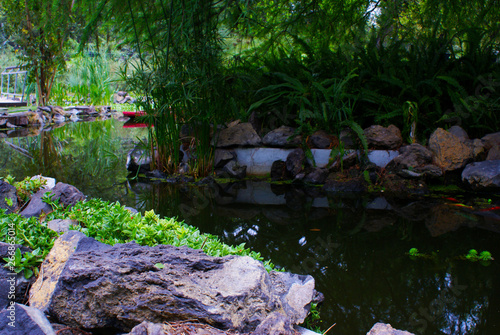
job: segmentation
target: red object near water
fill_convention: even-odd
[[[133,118],[137,116],[142,116],[147,114],[143,111],[125,111],[123,112],[122,112],[124,116],[128,117]]]
[[[127,124],[127,123],[123,125],[123,128],[144,128],[148,126],[147,124],[143,123],[131,123]]]

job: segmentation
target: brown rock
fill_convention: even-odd
[[[240,123],[231,127],[224,129],[220,132],[219,137],[217,143],[217,147],[221,148],[239,146],[258,146],[262,143],[261,139],[254,129],[250,123]]]
[[[366,138],[368,143],[368,147],[374,149],[386,149],[390,150],[399,148],[402,143],[402,139],[401,134],[399,130],[396,126],[389,126],[388,128],[378,125],[374,125],[364,130],[364,134]]]
[[[429,148],[434,154],[434,163],[439,166],[445,171],[450,171],[462,168],[469,162],[473,160],[474,154],[472,146],[463,142],[456,136],[441,128],[439,128],[434,131],[429,140]]]

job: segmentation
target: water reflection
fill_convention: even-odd
[[[315,189],[305,189],[282,185],[278,187],[260,182],[242,182],[231,184],[199,187],[162,183],[150,184],[131,180],[130,187],[137,196],[136,206],[141,209],[152,208],[166,216],[177,216],[207,232],[219,235],[227,243],[238,244],[243,242],[280,266],[295,272],[312,274],[316,279],[319,290],[325,294],[326,299],[322,313],[326,328],[336,322],[335,334],[365,334],[375,322],[379,321],[420,334],[497,334],[500,317],[499,287],[499,266],[494,262],[487,267],[459,259],[472,248],[489,251],[500,256],[496,233],[500,223],[494,212],[486,216],[482,212],[454,204],[445,199],[400,200],[377,197],[353,198],[324,194]],[[413,246],[426,253],[437,253],[433,259],[411,260],[407,253]],[[498,205],[500,200],[495,198],[490,206]]]
[[[127,202],[129,197],[133,198],[126,186],[127,172],[125,168],[126,154],[134,145],[138,137],[143,138],[145,134],[145,129],[123,129],[123,122],[112,119],[100,122],[88,122],[70,123],[56,129],[40,132],[35,136],[0,139],[0,175],[5,176],[9,174],[20,180],[27,176],[40,174],[54,178],[58,181],[72,184],[83,191],[87,196],[103,198],[107,200]]]

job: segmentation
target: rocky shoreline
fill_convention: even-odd
[[[213,166],[215,170],[214,177],[240,180],[247,177],[266,176],[272,181],[291,181],[323,186],[325,190],[336,192],[356,192],[379,189],[402,194],[425,193],[427,184],[439,184],[450,175],[460,175],[458,182],[464,189],[472,191],[497,191],[500,187],[500,132],[488,134],[479,139],[470,139],[467,133],[459,126],[453,126],[446,130],[438,127],[425,141],[426,145],[415,143],[405,143],[400,130],[394,125],[387,126],[373,125],[363,130],[362,139],[350,129],[345,129],[337,136],[319,130],[305,137],[292,127],[283,126],[264,133],[258,124],[236,120],[221,129],[212,140],[215,147]],[[20,129],[28,132],[35,127],[46,129],[48,125],[59,126],[69,121],[93,121],[96,117],[105,118],[116,113],[108,107],[90,107],[80,106],[64,108],[56,106],[45,106],[33,111],[0,115],[0,128],[10,129],[6,136],[19,136]],[[146,149],[137,147],[128,154],[127,169],[133,173],[143,173],[150,178],[163,179],[172,178],[159,171],[151,171],[152,162]],[[194,135],[186,125],[180,133],[182,159],[178,169],[179,174],[189,174],[191,163],[196,160],[195,148],[189,145]]]
[[[465,131],[459,126],[454,126],[447,130],[438,127],[430,136],[426,146],[417,143],[405,144],[398,128],[394,126],[384,127],[377,125],[366,128],[364,134],[368,147],[368,151],[359,148],[358,141],[352,131],[344,130],[339,138],[319,130],[308,137],[304,149],[302,135],[295,135],[295,129],[283,126],[267,133],[261,138],[250,123],[233,123],[220,132],[214,156],[215,178],[238,180],[255,177],[266,177],[275,182],[293,182],[321,186],[323,190],[331,192],[350,192],[383,191],[403,196],[429,193],[428,185],[443,184],[452,175],[453,184],[462,188],[466,191],[483,192],[497,192],[500,188],[500,132],[489,134],[480,139],[470,139]],[[194,180],[187,177],[182,178],[166,175],[160,171],[151,170],[151,162],[144,148],[137,147],[128,154],[127,169],[132,173],[142,173],[147,177],[178,182]],[[189,162],[194,154],[184,149],[184,159],[179,168],[179,172],[189,171]]]

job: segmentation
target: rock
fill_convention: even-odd
[[[91,334],[79,328],[69,327],[67,326],[62,324],[52,323],[51,324],[52,326],[57,335],[89,335]]]
[[[305,176],[304,181],[309,183],[316,184],[323,184],[327,178],[329,173],[328,169],[322,168],[314,168],[312,171]]]
[[[3,127],[13,128],[18,127],[27,127],[29,124],[28,112],[18,112],[16,113],[9,113],[6,115],[0,116],[0,122],[4,123],[3,124]]]
[[[42,199],[47,192],[52,193],[52,200],[59,200],[59,204],[64,207],[68,207],[73,205],[80,201],[85,199],[85,195],[75,187],[71,185],[59,182],[52,190],[42,189],[40,190],[32,196],[27,206],[20,214],[21,215],[27,218],[34,216],[40,216],[42,212],[44,213],[48,213],[52,212],[52,208],[49,204],[45,203]]]
[[[215,150],[214,159],[214,168],[217,169],[221,168],[225,165],[230,161],[236,159],[236,154],[235,152],[230,150],[217,149]]]
[[[134,327],[128,335],[187,335],[185,334],[194,335],[230,335],[234,334],[232,331],[231,333],[206,325],[197,323],[187,322],[171,323],[165,324],[153,323],[145,321],[140,324]]]
[[[384,168],[396,157],[400,154],[397,150],[370,150],[367,152],[368,162],[376,165],[377,167]]]
[[[295,178],[300,171],[302,171],[303,166],[305,159],[305,154],[303,150],[304,149],[298,148],[288,154],[286,161],[286,169],[289,174],[292,178]]]
[[[330,135],[324,131],[320,130],[309,136],[308,143],[311,148],[324,149],[329,149],[335,146],[338,146],[338,139],[335,137]]]
[[[420,144],[414,143],[413,144],[401,147],[400,154],[387,164],[386,168],[387,170],[395,173],[404,178],[438,177],[442,175],[442,170],[437,166],[430,164],[432,162],[433,156],[432,152]]]
[[[28,204],[19,214],[27,218],[35,216],[38,217],[40,216],[42,212],[46,214],[52,212],[52,207],[48,204],[42,200],[43,196],[49,191],[45,189],[42,189],[37,192],[31,196]]]
[[[453,126],[448,129],[448,132],[454,135],[458,138],[464,143],[469,141],[469,137],[467,133],[464,129],[457,125]]]
[[[415,168],[432,162],[433,156],[432,152],[423,146],[416,143],[411,144],[400,148],[400,155],[393,159],[393,161],[386,167],[387,169],[394,164],[403,168],[408,168],[410,167]]]
[[[165,173],[156,169],[153,169],[155,170],[145,172],[145,175],[147,178],[161,180],[168,178],[168,175]]]
[[[113,102],[117,104],[132,103],[132,104],[135,103],[135,99],[130,96],[127,92],[123,91],[119,91],[115,93],[113,97]]]
[[[56,220],[52,220],[47,223],[47,227],[52,230],[59,233],[64,232],[68,232],[71,225],[72,226],[79,226],[79,222],[77,220],[65,219],[54,219]]]
[[[434,154],[434,163],[439,166],[445,171],[450,171],[462,168],[473,159],[473,150],[470,145],[463,142],[457,137],[441,128],[437,128],[431,135],[429,141],[429,148]]]
[[[128,171],[135,173],[145,173],[151,170],[151,162],[152,164],[150,153],[149,155],[149,150],[141,146],[137,146],[128,153],[127,158],[126,167]]]
[[[346,170],[354,166],[360,161],[358,153],[358,151],[351,151],[353,152],[348,152],[343,155],[342,157],[338,156],[329,169],[330,172],[336,172]],[[342,161],[342,165],[340,161],[340,159]]]
[[[17,191],[15,187],[4,181],[0,179],[0,209],[7,209],[6,214],[11,213],[15,211],[15,210],[18,206],[17,195]],[[6,203],[10,201],[13,203],[10,206],[8,203]]]
[[[25,113],[28,119],[28,123],[30,126],[33,125],[44,125],[46,120],[46,119],[43,114],[43,113],[29,111]]]
[[[309,305],[316,294],[313,277],[282,273],[267,272],[261,263],[249,257],[234,256],[209,257],[200,250],[162,245],[152,247],[140,246],[134,242],[109,246],[87,237],[77,231],[71,231],[59,237],[42,265],[41,274],[31,289],[30,304],[50,315],[56,322],[93,331],[108,329],[128,331],[145,320],[155,323],[171,322],[194,319],[221,329],[248,332],[254,331],[271,313],[283,311],[291,324],[301,323],[307,315]]]
[[[466,183],[470,186],[475,190],[485,190],[492,189],[492,190],[500,188],[500,160],[490,160],[486,161],[480,162],[475,162],[467,165],[462,174],[462,181]]]
[[[252,335],[268,335],[272,334],[279,335],[295,335],[296,333],[289,319],[282,314],[278,312],[273,312],[256,328]]]
[[[272,181],[282,181],[290,179],[286,166],[286,162],[285,162],[281,160],[276,160],[278,161],[274,161],[271,167],[271,169],[270,176]]]
[[[356,146],[357,137],[350,128],[349,128],[341,130],[339,136],[339,141],[343,143],[344,147],[344,149],[356,149],[357,145]]]
[[[294,136],[295,132],[294,128],[286,126],[282,126],[278,128],[271,131],[263,137],[263,144],[270,147],[277,147],[281,148],[296,147],[300,145],[302,140],[302,137],[298,135]]]
[[[442,169],[437,166],[430,164],[422,166],[421,166],[414,169],[413,171],[420,174],[424,177],[428,177],[435,178],[440,177],[444,174],[443,173]]]
[[[253,147],[258,146],[262,143],[261,139],[254,129],[250,123],[240,123],[228,128],[224,129],[219,133],[219,137],[217,141],[217,148],[223,148],[239,146],[246,147],[250,146]]]
[[[35,308],[16,303],[15,305],[11,305],[6,309],[0,312],[0,334],[39,335],[54,335],[56,334],[48,320],[42,312]]]
[[[239,166],[237,162],[235,161],[230,161],[223,167],[222,171],[230,178],[242,179],[246,177],[246,166]]]
[[[484,145],[482,141],[478,139],[475,139],[471,141],[468,141],[469,146],[472,148],[473,154],[473,159],[476,161],[480,161],[485,160],[486,156],[486,151]]]
[[[481,139],[484,144],[485,148],[487,151],[491,149],[494,145],[500,146],[500,132],[496,132],[496,133],[487,134],[482,138]]]
[[[489,149],[488,154],[486,158],[486,160],[500,160],[500,146],[498,145],[494,145]]]
[[[369,127],[364,130],[364,134],[367,140],[369,148],[378,149],[390,149],[388,150],[396,149],[400,147],[402,143],[402,137],[400,132],[398,128],[394,126],[389,126],[388,128],[378,125],[374,125]]]
[[[367,334],[368,335],[415,335],[413,334],[408,332],[395,329],[389,324],[380,323],[376,323]]]

